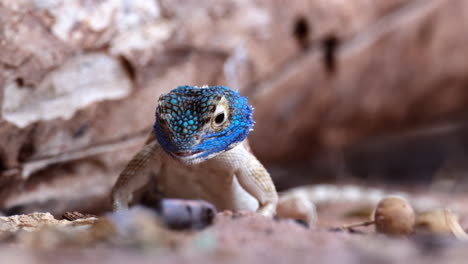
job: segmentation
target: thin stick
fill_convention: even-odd
[[[344,225],[340,228],[345,229],[351,229],[357,227],[367,226],[375,224],[375,221],[373,220],[371,221],[367,221],[359,223],[352,224],[346,225]]]

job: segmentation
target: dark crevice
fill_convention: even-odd
[[[301,47],[302,49],[306,49],[308,48],[310,43],[309,40],[310,30],[311,32],[310,27],[308,23],[305,18],[301,17],[299,17],[295,22],[294,24],[293,33],[298,43]]]
[[[23,78],[19,77],[15,79],[15,81],[18,87],[23,87],[25,84],[25,82]]]
[[[35,81],[26,79],[22,77],[18,77],[14,79],[14,81],[18,88],[23,89],[32,89],[35,85],[36,84]]]
[[[0,149],[0,172],[5,171],[3,170],[7,170],[7,157],[5,151],[2,149]]]
[[[328,36],[322,41],[323,59],[323,63],[327,72],[329,73],[333,73],[337,70],[336,59],[336,54],[339,43],[338,37],[334,36]]]
[[[73,132],[73,138],[78,138],[84,135],[86,131],[87,131],[89,126],[85,123],[86,124],[83,124],[79,127]]]
[[[35,148],[34,141],[34,135],[36,131],[36,126],[33,126],[31,130],[28,133],[27,137],[26,137],[24,142],[21,146],[19,150],[17,158],[18,162],[22,163],[28,161],[34,154],[36,150]]]
[[[18,161],[22,163],[23,162],[27,161],[35,152],[35,148],[33,143],[31,140],[27,140],[21,147],[18,154]]]
[[[6,216],[10,216],[23,214],[25,210],[25,206],[23,205],[15,205],[17,206],[10,207],[3,210],[2,213],[3,214]]]
[[[123,68],[127,74],[129,78],[132,82],[135,82],[136,78],[136,71],[134,67],[128,59],[124,56],[119,56],[119,59]]]

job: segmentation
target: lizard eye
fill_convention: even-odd
[[[224,125],[229,119],[228,112],[229,114],[229,104],[226,98],[222,97],[219,101],[213,114],[211,120],[211,125],[213,129],[217,130],[222,129]]]
[[[219,125],[223,123],[225,119],[225,114],[223,113],[218,114],[215,118],[215,122],[218,126]]]

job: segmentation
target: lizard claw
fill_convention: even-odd
[[[274,203],[267,203],[263,205],[262,205],[257,209],[257,213],[258,213],[264,216],[268,217],[272,217],[275,215],[276,211],[276,204]]]

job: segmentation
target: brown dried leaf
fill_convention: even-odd
[[[447,225],[445,210],[443,209],[435,209],[419,213],[417,216],[415,224],[415,228],[416,232],[426,232],[436,234],[449,234],[452,232],[448,224]]]

